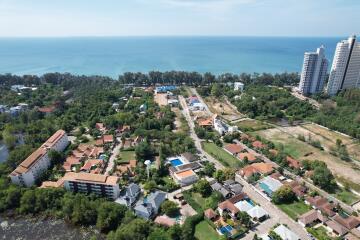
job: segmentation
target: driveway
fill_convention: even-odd
[[[193,140],[197,149],[200,151],[201,155],[205,156],[208,160],[210,162],[214,163],[216,169],[224,169],[224,166],[221,164],[215,159],[210,155],[205,152],[202,148],[201,142],[202,140],[198,138],[196,134],[194,129],[195,127],[194,121],[192,119],[190,115],[190,111],[188,107],[185,99],[183,96],[179,96],[179,100],[182,107],[182,113],[187,121],[190,128],[190,136]]]
[[[119,153],[122,145],[122,143],[121,143],[117,145],[116,145],[114,149],[112,150],[111,155],[109,159],[107,167],[105,173],[105,175],[110,175],[111,170],[113,169],[115,160]]]

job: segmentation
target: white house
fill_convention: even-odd
[[[191,169],[186,169],[186,170],[175,172],[173,173],[173,177],[175,181],[176,182],[182,186],[190,185],[198,180],[198,177],[195,172]]]
[[[234,85],[234,90],[237,91],[243,91],[244,87],[244,84],[241,82],[235,82]]]

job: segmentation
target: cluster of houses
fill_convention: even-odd
[[[235,194],[232,190],[230,194],[226,195],[227,199],[224,201],[219,203],[216,211],[209,209],[205,210],[204,215],[206,218],[213,222],[216,227],[217,232],[221,235],[225,235],[229,237],[236,235],[238,232],[238,221],[237,217],[240,212],[246,212],[250,216],[251,220],[251,225],[255,226],[261,222],[265,221],[269,216],[269,215],[263,208],[256,204],[243,192]],[[234,182],[230,181],[224,183],[224,187],[228,189],[228,185],[234,184]],[[212,183],[213,190],[219,191],[217,184]],[[226,221],[229,217],[232,221]]]
[[[355,236],[360,238],[360,221],[358,217],[349,215],[344,212],[338,210],[335,204],[320,196],[309,196],[305,198],[305,203],[311,206],[313,209],[299,217],[298,221],[303,227],[322,226],[330,232],[333,236],[338,237],[345,237],[345,239],[351,239],[346,236],[347,234]]]
[[[197,121],[198,126],[202,127],[206,129],[213,129],[218,132],[221,136],[227,133],[232,133],[238,131],[238,127],[236,126],[231,126],[224,123],[216,114],[211,117],[205,118],[200,118],[196,119]]]
[[[206,108],[204,104],[202,103],[201,102],[197,96],[191,96],[187,99],[187,103],[188,105],[190,110],[193,111],[204,111]]]
[[[25,111],[28,110],[28,104],[24,103],[19,103],[18,105],[11,107],[10,107],[6,105],[0,105],[0,113],[5,113],[9,114],[14,117],[19,115],[20,113]]]
[[[119,197],[115,201],[116,203],[124,205],[134,210],[135,214],[138,216],[148,220],[153,218],[158,214],[161,204],[167,199],[167,193],[157,190],[147,195],[144,195],[141,190],[140,186],[134,183],[131,183],[120,192]]]

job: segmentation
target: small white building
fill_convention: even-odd
[[[182,186],[190,185],[198,180],[198,177],[195,172],[191,169],[187,169],[187,170],[180,171],[173,173],[173,177],[176,183],[180,184]]]
[[[189,107],[191,111],[203,111],[205,110],[205,106],[201,103],[199,102],[195,102],[197,103],[194,103]]]
[[[244,84],[241,82],[235,82],[234,85],[234,90],[237,91],[243,91],[244,87]]]
[[[300,240],[300,238],[293,232],[289,229],[283,225],[280,225],[273,230],[276,234],[280,236],[281,239],[286,240]]]
[[[247,211],[248,215],[252,218],[258,221],[263,221],[268,218],[269,214],[261,207],[260,206],[256,206]]]

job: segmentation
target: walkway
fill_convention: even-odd
[[[111,155],[109,159],[107,167],[105,173],[105,175],[110,175],[110,173],[113,169],[115,161],[120,151],[122,144],[120,140],[120,143],[116,145],[114,149],[112,150]]]

